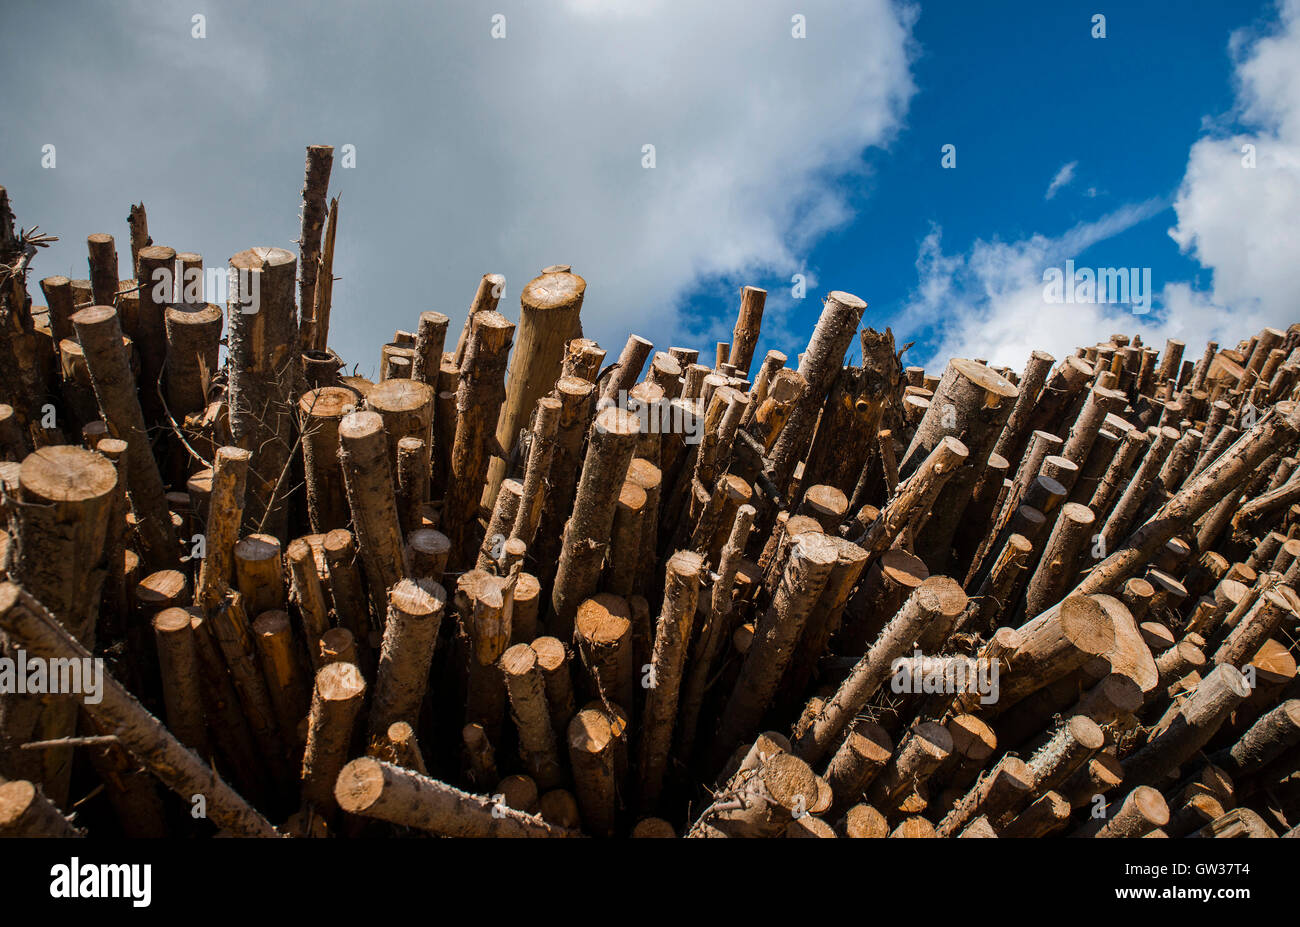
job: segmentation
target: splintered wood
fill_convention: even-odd
[[[103,232],[87,237],[87,280],[41,279],[45,306],[32,305],[26,268],[48,236],[18,236],[5,190],[0,194],[0,836],[40,836],[979,837],[1293,836],[1300,809],[1300,324],[1227,345],[1147,344],[1123,333],[1059,359],[1034,350],[1017,370],[959,357],[930,370],[905,364],[892,331],[871,328],[862,298],[831,291],[804,350],[758,352],[766,291],[742,287],[731,343],[659,349],[637,333],[604,348],[582,334],[587,282],[567,265],[548,266],[522,289],[515,322],[500,274],[486,273],[465,293],[466,315],[419,309],[382,349],[375,381],[348,372],[329,340],[338,223],[338,198],[329,199],[332,148],[308,148],[298,251],[254,246],[231,257],[225,306],[207,300],[202,256],[153,243],[143,205],[132,205],[125,253]]]

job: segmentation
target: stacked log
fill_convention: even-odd
[[[329,204],[330,148],[308,149],[299,252],[254,247],[229,259],[234,285],[225,309],[204,300],[201,257],[156,244],[133,206],[130,264],[106,233],[88,237],[90,280],[44,279],[49,338],[38,340],[22,273],[3,293],[12,328],[0,342],[0,626],[6,659],[103,660],[102,699],[44,699],[45,689],[0,694],[0,834],[335,835],[917,837],[1266,836],[1300,813],[1300,644],[1300,363],[1300,327],[1264,330],[1234,345],[1152,347],[1121,333],[1062,359],[1035,350],[1016,370],[966,358],[904,368],[892,331],[863,326],[864,300],[831,291],[804,351],[757,353],[766,291],[744,287],[730,344],[658,349],[636,333],[608,350],[581,335],[586,281],[559,264],[524,287],[516,324],[494,273],[477,282],[458,343],[448,344],[449,315],[418,311],[385,348],[378,377],[345,376],[328,340],[337,203]],[[60,415],[42,426],[32,399],[48,396]],[[197,793],[207,798],[207,822],[181,812]],[[145,290],[175,273],[183,285]]]

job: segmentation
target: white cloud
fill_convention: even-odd
[[[1072,161],[1062,166],[1050,183],[1045,195],[1045,199],[1049,200],[1053,199],[1058,191],[1073,181],[1078,161]]]
[[[789,281],[816,240],[851,217],[844,177],[862,175],[864,149],[890,143],[914,90],[909,68],[915,9],[884,0],[804,2],[808,38],[792,38],[790,7],[746,0],[539,4],[508,0],[489,8],[475,4],[335,3],[314,5],[311,16],[272,4],[227,3],[207,11],[207,39],[189,38],[191,5],[90,5],[78,10],[76,30],[47,7],[36,8],[21,33],[0,37],[0,62],[29,61],[43,34],[62,62],[50,82],[28,82],[24,117],[0,141],[0,157],[19,220],[64,236],[34,271],[85,276],[84,235],[109,230],[124,250],[126,204],[145,199],[154,238],[220,267],[232,253],[258,243],[294,248],[304,146],[310,143],[356,144],[356,169],[334,169],[332,189],[342,194],[331,343],[349,360],[373,368],[380,344],[431,307],[449,313],[456,331],[482,272],[507,275],[506,313],[517,316],[519,290],[543,265],[568,262],[589,281],[583,325],[614,354],[632,329],[660,344],[695,343],[697,321],[676,312],[680,298],[703,280]],[[46,140],[59,142],[59,170],[42,173],[33,154]],[[779,329],[787,303],[773,285],[772,329]],[[491,39],[491,14],[507,16],[507,38]],[[656,169],[641,168],[644,144],[656,145]]]
[[[938,367],[954,356],[978,356],[1019,369],[1033,348],[1047,349],[1059,358],[1079,347],[1096,343],[1114,332],[1139,333],[1152,345],[1171,337],[1185,340],[1193,359],[1207,339],[1228,345],[1268,324],[1283,327],[1296,320],[1296,294],[1300,292],[1300,232],[1294,220],[1300,209],[1300,0],[1285,0],[1276,29],[1264,36],[1235,32],[1228,45],[1235,61],[1236,118],[1251,131],[1210,133],[1192,145],[1186,172],[1173,204],[1178,220],[1169,235],[1213,274],[1209,291],[1181,281],[1155,281],[1155,311],[1142,316],[1106,303],[1059,304],[1044,299],[1043,271],[1156,214],[1167,204],[1155,201],[1116,211],[1096,222],[1082,223],[1057,238],[1041,235],[1014,242],[977,240],[965,253],[945,255],[937,227],[922,243],[917,260],[919,280],[904,318],[912,330],[936,328],[934,349],[913,359]],[[1061,168],[1048,188],[1047,199],[1074,178],[1075,161]],[[1245,145],[1254,146],[1255,168],[1243,166]]]
[[[1044,271],[1076,259],[1092,245],[1109,238],[1158,213],[1166,205],[1156,200],[1120,209],[1093,222],[1081,223],[1056,238],[1039,234],[1016,242],[977,240],[966,253],[944,254],[941,229],[935,227],[921,244],[917,262],[919,282],[899,326],[905,331],[936,330],[934,346],[928,353],[918,353],[912,362],[941,367],[949,357],[983,357],[995,364],[1020,368],[1033,349],[1047,350],[1058,358],[1118,331],[1158,334],[1164,324],[1147,315],[1135,315],[1122,306],[1103,303],[1056,304],[1045,299]]]
[[[1178,222],[1169,232],[1179,246],[1212,272],[1213,301],[1282,328],[1296,320],[1296,296],[1300,291],[1300,232],[1295,223],[1300,210],[1300,0],[1290,0],[1281,5],[1278,27],[1263,37],[1237,32],[1229,45],[1236,61],[1236,115],[1248,131],[1209,134],[1192,145],[1185,174],[1174,204]],[[1252,152],[1255,167],[1247,167]]]

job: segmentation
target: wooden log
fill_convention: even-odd
[[[1116,619],[1101,602],[1088,597],[1072,595],[1018,629],[1021,635],[1021,642],[1009,660],[1007,677],[1001,681],[998,702],[985,708],[985,716],[996,716],[1030,694],[1078,669],[1089,660],[1113,652],[1117,640]]]
[[[316,674],[307,728],[306,746],[301,771],[303,801],[311,804],[319,812],[328,816],[337,807],[333,787],[347,760],[354,727],[365,696],[366,683],[358,667],[349,662],[335,662],[321,667]]]
[[[314,661],[318,669],[335,662],[357,663],[357,643],[351,631],[342,627],[336,627],[328,630],[320,636],[318,652]]]
[[[531,645],[538,656],[538,662],[543,674],[553,725],[558,734],[564,732],[575,711],[575,704],[568,653],[563,643],[555,637],[545,636],[534,640]]]
[[[394,722],[386,731],[382,744],[377,745],[376,758],[413,771],[424,776],[428,776],[428,772],[417,737],[411,725],[406,722]]]
[[[595,591],[601,565],[609,543],[618,496],[632,458],[639,426],[635,417],[623,410],[613,407],[604,409],[596,416],[574,501],[573,513],[566,525],[552,595],[552,618],[548,627],[563,640],[571,634],[578,605]]]
[[[27,456],[18,469],[18,477],[13,508],[14,544],[5,559],[7,575],[58,614],[68,631],[88,648],[95,648],[101,594],[110,568],[107,558],[107,526],[118,490],[118,476],[113,464],[97,453],[69,445],[43,447]],[[72,735],[76,725],[76,706],[71,700],[49,700],[10,693],[0,711],[6,740],[13,746],[28,740],[55,739]],[[73,751],[59,748],[35,752],[4,751],[8,775],[43,783],[46,791],[57,803],[66,803]],[[4,647],[6,657],[15,658],[11,646]]]
[[[594,383],[604,361],[606,353],[596,342],[585,338],[574,338],[566,345],[564,358],[561,365],[561,378],[573,377]]]
[[[603,588],[614,594],[626,597],[636,591],[636,578],[646,554],[640,545],[647,513],[647,500],[645,490],[629,480],[625,480],[619,494],[612,528],[610,546]]]
[[[595,837],[610,837],[614,835],[616,808],[615,756],[617,736],[612,726],[610,717],[602,709],[589,707],[578,712],[567,725],[568,752],[575,782],[575,791],[585,832]]]
[[[168,608],[154,616],[152,623],[159,657],[167,725],[177,739],[201,757],[210,756],[208,735],[199,685],[200,681],[197,646],[190,613],[185,608]]]
[[[532,437],[521,492],[520,510],[523,516],[516,518],[508,537],[532,545],[541,520],[545,493],[545,483],[553,461],[557,444],[557,436],[564,408],[563,401],[549,396],[537,399],[532,426]]]
[[[1098,796],[1102,796],[1119,786],[1123,778],[1123,771],[1119,760],[1113,755],[1106,753],[1098,753],[1074,774],[1066,783],[1062,792],[1075,809],[1093,803]]]
[[[770,757],[758,767],[735,780],[720,794],[715,794],[713,803],[703,811],[687,833],[687,837],[700,838],[775,836],[782,833],[795,817],[808,813],[817,796],[817,778],[808,765],[797,757],[783,752]]]
[[[1159,791],[1148,786],[1140,785],[1131,791],[1115,814],[1108,819],[1097,819],[1075,832],[1072,836],[1085,836],[1097,838],[1133,838],[1145,836],[1168,823],[1170,815],[1168,805]]]
[[[85,831],[75,825],[44,793],[39,785],[26,780],[16,780],[0,783],[0,837],[85,837]]]
[[[583,278],[569,272],[545,273],[529,282],[520,294],[521,310],[513,361],[510,365],[505,398],[495,430],[497,443],[507,455],[513,450],[537,403],[551,388],[560,374],[566,343],[582,335],[580,313],[586,285]],[[490,508],[494,502],[497,490],[506,473],[506,459],[496,458],[489,468],[484,502]]]
[[[777,690],[811,611],[823,591],[839,553],[832,541],[820,534],[804,534],[794,543],[778,589],[757,627],[754,641],[745,657],[736,685],[723,711],[714,740],[714,758],[720,762],[719,753],[731,749],[754,732]]]
[[[398,473],[398,451],[402,438],[415,438],[422,442],[424,459],[419,469],[427,471],[432,438],[435,392],[427,384],[411,379],[385,379],[366,394],[365,403],[367,409],[380,415],[386,437],[389,467],[395,479]],[[420,495],[428,493],[426,488]]]
[[[833,794],[833,802],[827,814],[834,819],[839,813],[852,814],[852,806],[856,807],[874,778],[885,768],[893,752],[893,743],[887,731],[874,722],[860,721],[855,724],[828,763],[826,777]]]
[[[1090,543],[1095,520],[1094,513],[1084,505],[1066,502],[1048,539],[1038,566],[1028,584],[1024,607],[1027,614],[1036,615],[1057,602],[1074,583],[1082,550]]]
[[[416,772],[371,758],[354,759],[343,768],[335,785],[334,794],[339,806],[346,812],[418,829],[440,836],[457,837],[543,837],[572,836],[572,832],[555,828],[537,815],[524,813],[494,801],[486,796],[469,794],[443,782],[423,776]]]
[[[406,572],[393,480],[388,462],[387,441],[381,416],[371,410],[346,414],[339,424],[339,456],[356,542],[365,570],[375,627],[381,626],[388,593]]]
[[[419,317],[412,370],[412,379],[425,383],[436,389],[445,346],[445,340],[450,318],[442,313],[434,311],[424,311]]]
[[[824,586],[806,621],[792,661],[786,673],[782,688],[791,695],[786,705],[795,709],[809,683],[816,677],[817,664],[828,650],[831,640],[838,631],[851,594],[868,561],[868,556],[863,549],[842,538],[827,535],[837,551],[837,557]]]
[[[611,701],[622,706],[632,706],[638,669],[633,665],[633,650],[631,614],[626,598],[608,593],[600,593],[579,605],[573,635],[574,648],[589,680],[589,694],[603,701]]]
[[[480,280],[472,303],[468,312],[452,358],[455,368],[460,369],[463,365],[477,314],[484,311],[495,311],[505,290],[505,277],[499,274],[485,274]]]
[[[316,568],[315,555],[308,540],[299,537],[290,543],[285,557],[291,575],[293,595],[301,621],[301,631],[313,668],[317,670],[321,667],[320,656],[320,643],[330,629],[328,607],[322,582]]]
[[[845,608],[841,629],[835,639],[833,648],[836,652],[847,654],[863,653],[911,592],[929,577],[929,572],[923,561],[900,548],[891,548],[883,553],[872,565]]]
[[[298,322],[298,342],[302,350],[310,350],[326,343],[316,335],[317,320],[313,311],[317,303],[316,293],[321,265],[321,240],[327,213],[326,201],[333,156],[333,146],[313,145],[307,147],[304,185],[302,189],[302,210],[301,214],[298,304],[302,314]],[[326,271],[327,275],[333,273],[331,268]]]
[[[505,712],[506,692],[498,661],[508,646],[511,636],[510,581],[479,570],[472,570],[458,577],[455,598],[461,642],[464,648],[467,679],[466,716],[468,721],[481,723],[494,741],[498,735]]]
[[[929,408],[899,465],[900,476],[906,478],[918,469],[923,460],[947,437],[956,436],[966,447],[969,454],[967,467],[959,469],[941,490],[933,512],[917,539],[919,554],[933,570],[943,570],[950,556],[949,548],[957,525],[1018,396],[1018,388],[985,366],[968,360],[956,359],[949,363]]]
[[[687,551],[677,551],[667,561],[663,605],[656,624],[653,656],[648,669],[649,684],[641,728],[638,777],[639,795],[643,808],[654,806],[662,788],[678,707],[684,669],[705,563],[700,555]]]
[[[165,328],[165,312],[174,295],[176,252],[171,247],[152,245],[141,249],[136,256],[137,266],[136,277],[140,284],[138,295],[138,314],[134,331],[129,333],[135,343],[139,355],[141,392],[140,399],[146,422],[151,427],[160,421],[161,409],[159,389],[167,351]]]
[[[449,486],[442,512],[442,530],[453,543],[448,567],[457,572],[474,560],[477,543],[477,517],[490,458],[496,450],[494,437],[497,416],[505,390],[504,376],[515,326],[494,310],[475,313],[463,363],[456,401],[456,430],[449,463]]]
[[[1283,585],[1263,592],[1256,600],[1253,606],[1241,616],[1213,657],[1213,662],[1243,668],[1257,652],[1267,639],[1273,635],[1285,619],[1295,620],[1298,616],[1297,611],[1300,607],[1300,597],[1288,587]]]
[[[728,362],[734,367],[741,376],[748,376],[753,355],[759,335],[767,291],[753,286],[743,286],[741,290],[741,300],[728,358]]]
[[[891,674],[893,661],[907,653],[922,632],[943,611],[944,601],[938,591],[922,584],[908,598],[902,607],[886,626],[866,654],[855,665],[830,701],[826,702],[806,729],[795,741],[796,752],[809,762],[816,763],[834,746],[852,721]]]
[[[42,279],[39,284],[48,306],[50,330],[56,344],[65,339],[73,337],[75,333],[71,318],[77,308],[70,279],[64,276],[58,275]],[[116,289],[112,295],[116,296]]]
[[[183,745],[108,673],[102,679],[102,699],[94,704],[84,703],[82,709],[99,724],[115,732],[120,743],[128,749],[166,785],[187,801],[196,793],[206,796],[209,817],[220,827],[242,836],[273,836],[277,833],[268,821],[235,792],[208,766]],[[39,602],[11,582],[0,586],[0,626],[12,641],[24,647],[30,655],[50,659],[91,660],[91,654],[73,638]]]
[[[912,475],[903,482],[865,534],[855,542],[871,554],[877,554],[890,547],[904,529],[919,515],[931,511],[944,486],[970,457],[965,444],[950,436],[941,439]]]
[[[1029,540],[1021,534],[1011,533],[992,564],[987,575],[971,598],[966,610],[956,624],[956,631],[970,630],[980,633],[990,630],[1009,612],[1011,604],[1011,593],[1015,589],[1028,562],[1033,546]]]
[[[1069,801],[1059,793],[1054,791],[1046,791],[1028,807],[1003,828],[999,836],[1003,838],[1028,838],[1043,837],[1067,825],[1071,810]]]
[[[993,769],[988,776],[980,780],[937,825],[936,830],[939,836],[950,836],[961,831],[977,817],[986,817],[995,831],[1009,822],[1031,798],[1034,782],[1032,769],[1022,760],[1008,753]]]
[[[771,450],[773,482],[780,493],[786,493],[797,462],[805,456],[812,438],[817,416],[835,379],[839,374],[845,353],[851,343],[866,306],[863,300],[846,292],[832,291],[825,298],[822,312],[800,362],[798,373],[808,386],[802,396],[797,400],[786,424]]]
[[[1017,386],[1019,392],[1012,410],[992,452],[1008,460],[1018,460],[1022,455],[1030,435],[1029,425],[1038,399],[1055,359],[1047,352],[1035,350],[1031,353]]]
[[[244,607],[249,614],[256,616],[265,611],[283,609],[287,603],[280,543],[278,539],[268,534],[252,534],[240,539],[235,545],[233,561],[236,587],[243,597]]]
[[[307,713],[310,701],[310,683],[300,664],[288,614],[279,610],[264,611],[252,622],[252,637],[267,684],[267,689],[283,741],[296,747],[302,743],[299,727]]]
[[[146,561],[154,570],[178,566],[179,554],[175,533],[166,503],[163,482],[149,442],[145,419],[136,392],[136,386],[124,348],[117,312],[109,306],[93,306],[75,313],[72,319],[85,356],[101,413],[115,436],[128,442],[126,457],[127,486],[137,518]]]
[[[446,593],[440,585],[433,583],[419,585],[409,580],[401,580],[389,591],[387,616],[369,717],[369,735],[371,743],[383,737],[389,725],[401,720],[416,725],[428,682],[429,672],[446,604]]]
[[[652,343],[636,335],[630,335],[612,371],[608,374],[608,378],[600,390],[599,397],[602,402],[616,403],[620,393],[624,394],[631,390],[639,378],[642,369],[653,349]]]
[[[251,455],[249,451],[234,447],[221,447],[215,455],[205,534],[205,555],[200,565],[198,580],[195,585],[195,604],[209,611],[217,604],[232,581],[234,548],[240,529],[245,496],[246,479]]]
[[[1034,752],[1027,762],[1033,773],[1036,788],[1040,795],[1059,788],[1082,766],[1105,745],[1105,734],[1096,720],[1084,714],[1077,714],[1072,716],[1054,732],[1046,742]]]
[[[167,411],[173,421],[182,425],[188,415],[201,413],[207,404],[208,392],[219,369],[219,356],[222,325],[221,308],[215,304],[205,303],[197,305],[173,305],[166,308],[164,316],[167,351],[165,362],[165,391]]]
[[[1156,731],[1146,745],[1129,756],[1123,763],[1124,783],[1130,786],[1147,783],[1159,783],[1160,779],[1174,770],[1208,742],[1236,705],[1249,695],[1249,688],[1239,670],[1229,664],[1221,664],[1204,678],[1191,694],[1178,708],[1164,727]]]
[[[503,654],[500,661],[511,706],[511,712],[519,738],[519,754],[529,775],[544,789],[554,788],[564,780],[554,729],[552,725],[546,695],[544,674],[538,663],[536,652],[525,642],[510,647]]]
[[[373,646],[369,607],[358,566],[358,556],[351,532],[344,529],[335,529],[326,534],[322,542],[322,551],[327,564],[331,603],[338,623],[351,632],[359,648],[360,665],[368,672],[371,666],[369,654]]]
[[[1234,777],[1246,776],[1258,771],[1277,758],[1300,740],[1300,700],[1288,699],[1275,707],[1261,717],[1232,745],[1216,753],[1211,759],[1212,763]]]
[[[879,776],[874,779],[867,792],[870,803],[888,815],[900,809],[909,795],[922,786],[926,779],[938,769],[951,754],[953,747],[953,739],[947,728],[934,722],[924,721],[909,729],[900,742],[896,751]]]
[[[1117,587],[1133,572],[1138,564],[1148,559],[1171,538],[1186,530],[1195,520],[1230,494],[1262,461],[1279,447],[1294,443],[1300,431],[1300,408],[1293,404],[1278,403],[1274,415],[1265,417],[1197,477],[1187,483],[1153,515],[1146,524],[1123,542],[1120,548],[1093,570],[1079,587],[1081,592],[1098,592]]]
[[[287,497],[290,484],[286,474],[294,441],[295,408],[293,402],[298,371],[298,348],[294,288],[297,261],[291,252],[277,248],[253,248],[234,255],[230,261],[232,287],[227,309],[229,324],[229,423],[235,443],[253,452],[245,516],[246,524],[252,531],[263,531],[287,541]]]
[[[717,577],[714,581],[704,611],[704,623],[691,656],[681,698],[678,729],[678,752],[683,758],[690,757],[694,747],[699,716],[712,668],[721,653],[729,632],[734,602],[733,595],[736,577],[756,512],[752,505],[741,505],[729,529],[728,538],[719,555]]]

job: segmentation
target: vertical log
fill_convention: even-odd
[[[168,727],[181,743],[192,749],[201,757],[209,756],[208,738],[199,686],[199,667],[195,637],[190,613],[182,608],[169,608],[155,615],[152,622],[157,644]]]
[[[298,358],[294,292],[296,260],[290,252],[277,248],[252,248],[232,256],[229,263],[232,286],[227,309],[229,324],[229,423],[235,443],[253,452],[245,516],[248,527],[287,540],[287,498],[290,482],[286,476],[293,440],[294,419],[293,392]]]
[[[785,493],[796,464],[807,452],[818,414],[833,383],[840,371],[842,362],[866,307],[866,302],[849,293],[834,290],[825,297],[823,310],[799,366],[798,373],[807,384],[807,389],[796,403],[772,450],[773,482],[779,492]]]
[[[339,455],[356,541],[365,569],[375,626],[381,626],[388,594],[406,572],[392,476],[388,461],[387,441],[381,416],[374,412],[350,412],[339,423]]]
[[[767,291],[753,286],[743,286],[741,290],[741,300],[732,340],[728,361],[741,377],[748,377],[753,354],[759,335]]]
[[[537,655],[531,646],[524,642],[508,648],[501,657],[501,665],[510,702],[512,715],[518,735],[520,756],[529,775],[544,789],[553,788],[561,783],[563,778],[555,736],[546,699],[544,674],[538,664]]]
[[[449,566],[452,570],[460,570],[473,561],[476,548],[477,517],[490,457],[493,452],[496,421],[505,388],[503,379],[515,326],[495,311],[481,311],[475,314],[464,358],[456,403],[456,431],[450,459],[449,486],[442,513],[442,529],[452,542]]]
[[[574,501],[573,513],[566,525],[552,596],[553,619],[549,628],[563,640],[571,634],[578,605],[595,591],[601,565],[609,543],[618,496],[632,458],[639,426],[635,417],[623,410],[611,407],[603,410],[597,415]]]
[[[74,314],[73,322],[85,355],[101,413],[115,435],[128,443],[126,458],[127,486],[137,518],[146,560],[152,569],[168,568],[179,564],[179,550],[165,498],[165,488],[150,445],[147,429],[123,342],[117,312],[109,306],[93,306]]]
[[[512,452],[537,402],[553,385],[560,375],[566,342],[582,336],[580,313],[586,286],[582,277],[566,271],[545,273],[529,282],[520,293],[521,312],[514,353],[508,376],[505,397],[495,431],[497,443],[508,456]],[[506,474],[506,459],[498,458],[493,460],[488,472],[484,502],[489,508],[493,505],[500,482]]]
[[[389,726],[399,720],[416,725],[428,681],[429,671],[445,608],[446,594],[440,585],[430,584],[424,587],[408,580],[401,580],[388,592],[388,609],[369,721],[369,735],[372,744],[383,737]]]
[[[366,684],[359,669],[350,662],[335,662],[322,667],[316,674],[308,722],[306,746],[300,774],[303,800],[328,816],[337,806],[334,796],[333,786],[347,760],[353,729],[364,699]]]
[[[333,154],[333,146],[313,145],[307,147],[305,177],[302,192],[302,211],[301,215],[298,300],[300,315],[298,322],[298,346],[304,351],[316,348],[317,344],[315,309],[317,284],[320,269],[321,239],[327,211],[326,204]]]
[[[656,626],[653,655],[649,671],[650,684],[641,727],[642,735],[639,752],[639,793],[643,808],[654,805],[661,792],[678,706],[684,667],[705,564],[699,554],[677,550],[667,562],[663,604]]]

